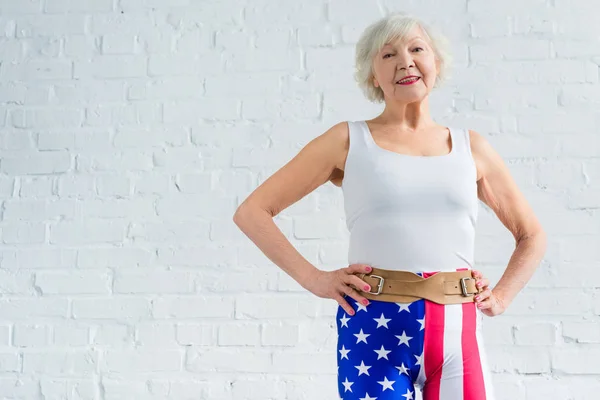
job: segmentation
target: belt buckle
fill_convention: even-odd
[[[470,295],[476,294],[479,292],[468,293],[465,282],[465,280],[474,280],[474,278],[470,277],[462,277],[464,278],[460,278],[461,287],[462,295],[466,297]]]
[[[381,293],[383,284],[384,282],[384,278],[380,276],[376,275],[368,275],[371,277],[379,278],[380,280],[378,284],[378,288],[377,292],[373,292],[369,291],[365,293],[367,293],[375,295],[379,295]]]

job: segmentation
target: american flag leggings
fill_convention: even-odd
[[[338,390],[341,400],[416,400],[420,398],[424,400],[494,400],[490,371],[488,367],[481,330],[482,314],[474,303],[452,304],[445,305],[422,299],[409,303],[400,303],[372,300],[366,306],[345,295],[346,299],[356,312],[354,316],[348,315],[342,306],[338,306],[336,321],[338,338],[337,342]],[[420,272],[426,278],[438,272]],[[420,393],[417,397],[416,387]]]

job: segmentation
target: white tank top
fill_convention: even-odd
[[[439,156],[416,156],[397,153],[383,148],[376,144],[365,121],[348,121],[349,131],[349,147],[342,184],[346,222],[350,235],[348,255],[348,264],[363,263],[379,268],[417,272],[454,271],[460,268],[472,268],[474,257],[474,240],[478,209],[476,169],[471,152],[468,130],[449,127],[452,143],[450,154]]]

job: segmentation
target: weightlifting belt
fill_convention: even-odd
[[[476,287],[476,279],[472,277],[472,270],[467,270],[446,272],[440,271],[429,277],[424,278],[413,272],[400,270],[388,270],[376,268],[372,268],[372,272],[356,274],[371,287],[369,292],[358,289],[353,285],[349,285],[358,290],[366,299],[403,303],[409,303],[423,298],[439,304],[453,304],[474,302],[474,296],[483,290]]]

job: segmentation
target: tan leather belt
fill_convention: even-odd
[[[373,268],[370,273],[356,274],[360,278],[370,285],[370,291],[358,290],[363,297],[373,300],[404,303],[409,303],[424,298],[439,304],[454,304],[474,302],[474,295],[480,293],[481,289],[476,287],[476,280],[472,276],[471,270],[445,272],[441,271],[427,278],[422,277],[415,273],[408,271],[401,271]]]

